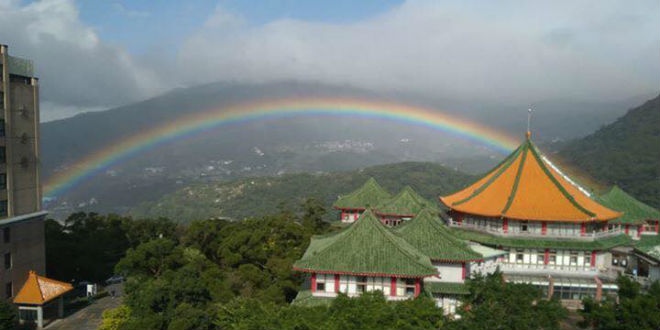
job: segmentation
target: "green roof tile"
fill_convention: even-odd
[[[335,202],[334,207],[340,209],[360,209],[360,210],[375,206],[382,202],[391,198],[391,194],[381,187],[374,178],[370,178],[363,186],[347,195],[342,196]]]
[[[307,272],[330,273],[361,275],[409,277],[423,277],[435,275],[437,271],[432,265],[429,258],[417,250],[402,238],[397,236],[384,226],[376,217],[371,210],[366,210],[355,223],[340,232],[330,235],[313,237],[309,247],[301,259],[293,264],[295,270]]]
[[[628,235],[622,234],[614,236],[602,238],[591,241],[564,239],[541,239],[537,238],[531,239],[502,237],[474,231],[455,228],[450,229],[454,235],[460,238],[492,246],[497,246],[517,248],[533,248],[540,249],[544,248],[559,249],[590,250],[606,250],[617,246],[628,245],[632,245],[632,240]]]
[[[420,212],[423,208],[430,208],[437,211],[439,207],[425,199],[415,192],[410,186],[406,186],[394,197],[383,202],[376,206],[376,213],[383,215],[392,215],[405,216],[403,215],[413,216]]]
[[[622,217],[610,221],[610,223],[633,224],[642,224],[644,220],[651,219],[660,220],[660,211],[636,199],[618,187],[614,186],[607,193],[599,197],[599,201],[609,208],[625,213]]]
[[[398,234],[419,251],[428,256],[431,260],[453,262],[462,262],[483,259],[482,255],[473,251],[465,242],[452,235],[447,227],[442,223],[436,211],[429,209],[423,209],[413,219],[401,226],[393,228]]]

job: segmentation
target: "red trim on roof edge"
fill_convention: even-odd
[[[409,278],[419,278],[430,277],[438,274],[432,274],[421,276],[412,276],[396,274],[380,273],[362,273],[352,272],[334,271],[330,271],[307,269],[293,267],[293,270],[308,273],[331,274],[347,275],[360,276],[371,276],[386,277]]]

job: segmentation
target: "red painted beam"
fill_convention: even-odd
[[[584,223],[581,223],[581,236],[585,236],[586,232],[586,223],[582,222]]]
[[[544,263],[546,266],[549,262],[549,249],[545,249],[544,254]]]
[[[508,233],[508,219],[503,219],[503,231],[504,233]]]

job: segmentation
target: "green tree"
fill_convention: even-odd
[[[10,303],[0,298],[0,329],[5,329],[9,330],[14,329],[18,329],[19,327],[18,317],[18,313],[15,307]]]

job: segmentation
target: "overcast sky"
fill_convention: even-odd
[[[34,59],[41,86],[42,118],[48,120],[86,111],[104,109],[151,97],[172,88],[216,81],[256,82],[289,79],[296,79],[345,84],[384,91],[391,90],[489,102],[534,102],[553,99],[616,100],[660,91],[660,0],[613,1],[604,0],[588,1],[439,1],[266,0],[257,2],[241,0],[215,1],[142,1],[54,0],[32,1],[0,0],[0,43],[8,44],[13,55]]]

